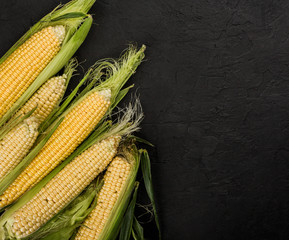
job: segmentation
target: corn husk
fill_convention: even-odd
[[[142,152],[141,159],[141,165],[142,175],[144,180],[144,184],[146,189],[147,194],[151,202],[153,212],[154,216],[155,223],[158,230],[159,235],[159,239],[161,239],[162,238],[161,233],[161,229],[158,215],[157,210],[156,202],[155,200],[153,184],[152,179],[151,166],[151,162],[147,150],[143,149],[140,151]],[[137,230],[137,225],[136,228]]]

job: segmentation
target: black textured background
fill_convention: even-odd
[[[114,0],[99,0],[90,12],[94,14],[95,23],[86,41],[77,54],[79,61],[87,60],[81,65],[86,69],[97,59],[105,57],[117,57],[129,42],[145,43],[147,47],[147,60],[140,68],[132,80],[138,89],[146,116],[141,135],[155,144],[156,148],[151,150],[155,190],[159,207],[164,239],[206,240],[219,239],[245,239],[268,240],[288,239],[289,235],[289,170],[289,1],[281,0],[193,0],[148,0],[144,1]],[[34,23],[58,4],[60,0],[0,0],[0,51],[1,55]],[[149,224],[145,234],[155,240],[155,229]]]

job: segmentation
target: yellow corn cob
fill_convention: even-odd
[[[15,115],[14,119],[19,116],[23,116],[36,107],[36,110],[33,112],[32,116],[38,117],[36,118],[39,119],[40,123],[44,121],[53,110],[62,98],[64,94],[66,87],[66,83],[67,77],[64,73],[64,75],[52,78],[49,80],[44,84],[38,90],[25,104]]]
[[[99,193],[96,206],[82,225],[79,230],[74,240],[97,240],[101,234],[102,230],[106,224],[110,224],[107,221],[118,198],[123,188],[128,177],[130,172],[131,166],[124,158],[120,157],[116,157],[111,163],[106,172],[104,179],[104,184],[102,188]]]
[[[102,172],[111,161],[117,152],[117,149],[121,136],[113,136],[115,137],[110,137],[94,145],[85,151],[71,162],[63,169],[25,205],[14,213],[11,228],[14,235],[19,238],[25,237],[36,231],[40,226],[44,224],[63,208],[73,199],[82,192],[89,183],[101,172]]]
[[[24,170],[4,192],[0,197],[0,206],[1,208],[13,202],[25,192],[36,184],[51,171],[61,162],[69,156],[76,148],[90,133],[105,114],[110,104],[111,90],[94,91],[86,97],[79,103],[66,115],[64,119],[38,154]]]
[[[25,157],[34,143],[38,135],[37,129],[39,125],[39,121],[34,117],[31,117],[26,119],[15,127],[9,132],[7,134],[0,142],[0,179],[1,179],[14,168],[15,168],[20,161]]]
[[[58,52],[65,35],[65,30],[64,26],[60,25],[59,26],[49,27],[45,28],[31,36],[30,38],[12,53],[0,66],[0,117],[2,117],[23,93]]]

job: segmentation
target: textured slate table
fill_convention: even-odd
[[[92,10],[96,22],[84,46],[77,52],[79,61],[87,60],[81,65],[86,69],[98,59],[105,57],[117,57],[130,41],[145,43],[148,47],[147,52],[147,61],[141,66],[131,82],[135,82],[138,89],[146,116],[141,135],[155,144],[156,148],[151,150],[155,188],[162,222],[164,239],[208,240],[217,239],[273,239],[287,239],[289,234],[289,121],[289,1],[260,1],[226,0],[188,1],[182,0],[134,1],[98,0]],[[34,23],[58,4],[60,0],[0,0],[0,51],[1,55]],[[147,224],[150,231],[145,234],[152,239],[156,239],[154,226]]]

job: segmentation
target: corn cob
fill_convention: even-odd
[[[112,212],[112,210],[115,204],[124,188],[125,184],[128,179],[130,175],[131,165],[124,158],[120,157],[116,157],[111,163],[106,172],[104,179],[104,184],[99,193],[96,206],[82,225],[79,230],[74,240],[97,240],[101,234],[106,224],[109,224],[108,219]]]
[[[39,125],[39,121],[34,117],[31,117],[26,119],[11,130],[7,134],[0,142],[0,180],[19,163],[25,156],[27,154],[34,143],[38,135],[37,129]]]
[[[38,119],[40,123],[44,121],[57,105],[62,98],[64,94],[66,88],[66,84],[67,76],[65,73],[64,75],[52,78],[42,85],[39,89],[25,104],[15,115],[13,119],[20,116],[21,117],[23,116],[35,108],[36,108],[32,115]]]
[[[52,170],[62,161],[68,157],[75,149],[88,135],[95,127],[107,111],[110,104],[110,97],[111,95],[110,90],[105,90],[101,91],[95,91],[88,95],[81,101],[67,114],[62,122],[45,145],[34,159],[5,191],[0,197],[0,206],[1,208],[13,202],[25,192],[37,183]]]
[[[39,227],[45,223],[50,219],[64,207],[73,199],[81,193],[85,188],[99,173],[103,171],[116,154],[118,145],[121,138],[120,136],[115,136],[101,141],[88,149],[76,158],[61,171],[37,194],[25,205],[13,214],[14,222],[12,226],[12,230],[16,237],[25,237],[36,231]]]
[[[61,25],[51,27],[47,27],[31,36],[27,41],[18,48],[0,65],[0,84],[1,88],[0,93],[0,119],[9,109],[25,91],[47,65],[54,57],[60,49],[61,44],[65,36],[65,27]]]

